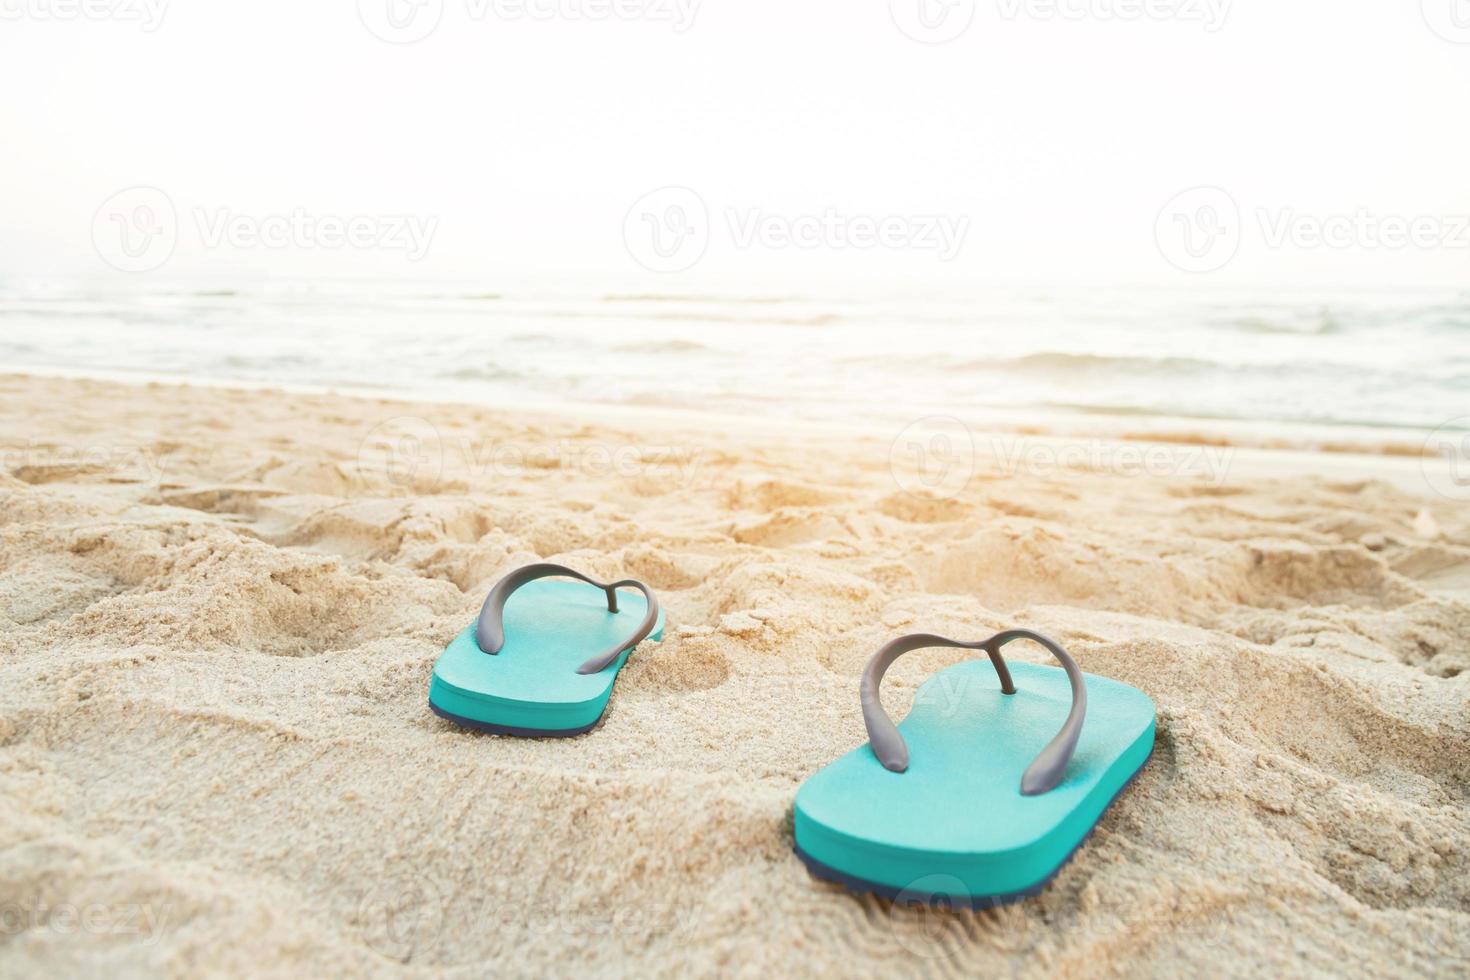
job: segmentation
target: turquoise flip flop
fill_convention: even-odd
[[[861,681],[862,712],[870,740],[812,775],[799,790],[794,807],[795,851],[815,876],[886,896],[984,909],[1039,893],[1079,847],[1105,811],[1152,755],[1156,707],[1143,692],[1120,682],[1084,673],[1056,642],[1027,630],[1010,630],[972,644],[927,634],[906,635],[885,645],[868,662]],[[985,650],[999,679],[999,690],[982,660],[965,661],[938,672],[919,688],[910,714],[896,727],[880,705],[879,684],[888,667],[902,654],[929,646]],[[1008,666],[999,647],[1021,637],[1042,644],[1062,663],[1062,669],[1020,662]]]
[[[616,677],[634,646],[646,638],[661,639],[665,617],[649,587],[631,579],[602,584],[562,565],[543,563],[522,567],[504,577],[490,590],[477,620],[452,641],[435,664],[428,695],[432,712],[458,724],[494,733],[527,736],[568,736],[584,733],[602,722]],[[553,575],[574,578],[579,582],[544,581]],[[639,594],[618,595],[619,588],[637,589]]]

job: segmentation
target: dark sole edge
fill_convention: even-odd
[[[1154,747],[1150,746],[1150,752],[1099,813],[1098,818],[1083,837],[1052,871],[1039,882],[1023,890],[995,895],[962,897],[935,893],[916,892],[866,880],[843,872],[814,859],[793,842],[793,850],[813,877],[838,884],[855,893],[869,893],[895,901],[901,897],[907,902],[915,902],[938,907],[947,905],[957,909],[982,910],[996,908],[1039,895],[1061,872],[1087,842],[1107,811],[1133,783],[1152,758]]]
[[[548,738],[571,737],[587,733],[600,726],[606,718],[607,708],[592,724],[572,729],[548,730],[499,725],[467,718],[442,710],[430,700],[429,705],[432,713],[455,724],[490,734],[538,738]]]

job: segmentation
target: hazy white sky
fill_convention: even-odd
[[[0,0],[1,280],[74,277],[223,280],[250,277],[370,276],[498,282],[563,276],[680,289],[703,283],[1097,283],[1470,284],[1470,5],[1464,0],[988,0],[825,0],[373,0],[217,2],[149,0]],[[165,252],[118,258],[116,239],[134,225],[161,233]],[[338,242],[354,217],[357,245]]]

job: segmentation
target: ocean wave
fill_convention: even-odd
[[[945,370],[953,372],[974,371],[1018,371],[1025,373],[1060,375],[1128,372],[1158,374],[1163,373],[1192,373],[1227,369],[1226,365],[1192,358],[1174,357],[1152,357],[1132,355],[1109,355],[1071,352],[1043,351],[1012,358],[980,359],[945,365]]]
[[[690,353],[708,351],[712,349],[706,345],[698,342],[679,339],[664,339],[637,342],[614,346],[611,350],[621,353],[653,354],[668,353]]]
[[[1326,308],[1312,313],[1303,312],[1292,318],[1277,318],[1255,314],[1222,317],[1213,321],[1214,325],[1246,333],[1263,334],[1283,334],[1309,336],[1334,334],[1341,330],[1340,321]]]
[[[551,334],[531,332],[520,332],[506,336],[506,342],[511,343],[543,346],[560,343],[561,339]]]
[[[599,301],[607,303],[683,303],[768,305],[804,302],[803,298],[792,296],[728,296],[692,294],[665,294],[641,293],[639,294],[608,294],[601,297]]]
[[[727,324],[758,326],[770,325],[808,327],[826,326],[856,318],[843,314],[830,313],[771,315],[753,315],[737,313],[722,313],[705,310],[689,311],[677,311],[627,310],[614,313],[590,308],[519,309],[515,314],[521,320],[580,320],[596,322],[611,322],[626,321]]]
[[[1043,408],[1089,415],[1150,418],[1166,418],[1227,421],[1237,417],[1203,410],[1188,410],[1159,406],[1052,401],[1044,401],[1038,404]]]
[[[315,359],[297,353],[285,353],[262,355],[253,355],[232,353],[223,355],[216,363],[231,371],[245,370],[256,371],[270,371],[295,368],[312,367],[317,363]]]
[[[520,379],[526,377],[520,372],[494,364],[488,364],[480,367],[472,366],[460,367],[451,371],[441,372],[437,375],[445,380],[462,381],[503,381]]]
[[[9,317],[43,319],[53,318],[73,320],[91,318],[122,320],[131,317],[141,319],[142,315],[135,308],[85,301],[78,301],[70,303],[54,303],[42,305],[22,302],[18,303],[0,302],[0,317]]]
[[[777,316],[755,316],[731,314],[679,312],[681,313],[663,313],[641,314],[640,318],[663,321],[674,321],[700,323],[732,323],[754,325],[776,325],[810,327],[828,326],[847,319],[839,314],[824,313],[801,316],[797,315]]]
[[[1423,311],[1423,317],[1430,327],[1452,330],[1470,329],[1470,305],[1460,305],[1431,307]]]

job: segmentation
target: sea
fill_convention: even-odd
[[[145,380],[164,379],[357,391],[502,407],[628,405],[888,428],[935,416],[1002,431],[1045,433],[1145,433],[1295,446],[1415,444],[1431,429],[1470,427],[1470,288],[1377,289],[983,288],[928,292],[875,289],[675,291],[586,287],[343,281],[93,285],[0,282],[0,370]]]

